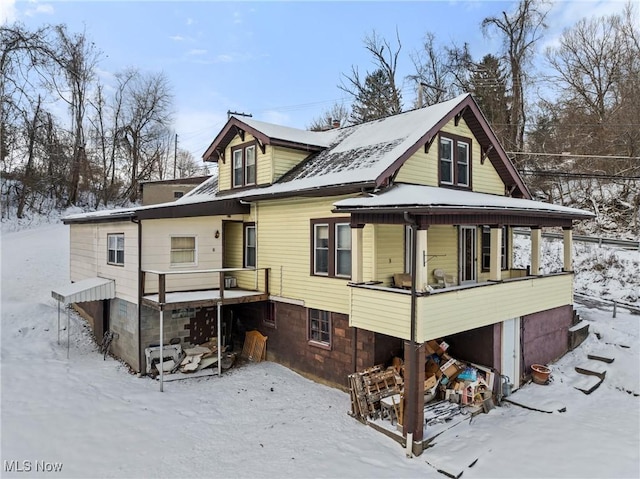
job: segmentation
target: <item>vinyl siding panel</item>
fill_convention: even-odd
[[[500,195],[504,195],[505,190],[504,185],[491,162],[487,159],[482,165],[480,145],[462,118],[456,128],[454,119],[442,128],[442,132],[448,133],[472,139],[472,187],[473,191]],[[395,181],[401,183],[405,183],[438,186],[438,139],[436,138],[429,149],[429,153],[424,153],[424,147],[419,148],[401,167]]]
[[[424,153],[424,147],[419,148],[417,152],[412,155],[401,167],[396,178],[396,182],[403,183],[416,184],[432,186],[438,186],[437,153],[437,144],[435,140],[430,149],[428,154]]]
[[[434,269],[443,269],[446,274],[453,276],[455,284],[457,283],[458,273],[458,229],[452,226],[443,225],[441,226],[431,226],[427,232],[427,251],[428,261],[427,266],[428,280],[430,284],[437,283],[432,273]]]
[[[237,135],[227,146],[225,150],[225,162],[219,161],[218,166],[219,177],[218,181],[220,191],[228,190],[232,188],[232,170],[233,166],[231,150],[232,148],[242,144],[253,142],[256,139],[251,135],[246,133],[244,141]],[[256,180],[258,185],[270,184],[273,174],[272,149],[270,146],[266,146],[264,155],[260,148],[256,146]]]
[[[480,327],[573,303],[572,288],[573,275],[567,274],[563,275],[528,279],[476,287],[469,289],[440,293],[420,298],[418,302],[418,341],[420,342]]]
[[[383,285],[391,285],[391,281],[394,274],[404,272],[404,225],[378,225],[376,231],[376,237],[377,253],[376,257],[377,269],[377,277],[379,281],[383,281]]]
[[[522,280],[455,290],[423,296],[417,298],[417,341],[421,343],[428,340],[445,336],[566,305],[572,304],[572,274]],[[402,339],[410,339],[410,295],[405,292],[395,292],[377,288],[352,287],[351,292],[351,304],[350,325]]]
[[[350,326],[364,329],[404,339],[410,339],[410,315],[411,309],[410,294],[406,293],[394,292],[377,289],[355,288],[349,288],[352,296],[350,315]]]
[[[143,221],[143,245],[142,270],[173,271],[216,269],[222,267],[222,237],[215,239],[215,231],[222,231],[222,225],[220,217],[198,217],[194,218],[182,218],[147,220]],[[219,277],[217,273],[207,273],[205,274],[195,274],[167,276],[167,291],[199,290],[217,288],[219,284]],[[171,265],[170,261],[171,241],[171,235],[180,236],[196,236],[196,265]],[[158,280],[157,275],[148,274],[145,283],[145,294],[157,291]]]
[[[270,281],[270,293],[275,295],[304,301],[306,307],[348,314],[349,306],[347,279],[330,278],[310,275],[310,256],[311,248],[310,219],[339,217],[331,213],[332,205],[339,197],[329,198],[297,198],[260,202],[254,214],[257,221],[258,254],[258,268],[271,268]]]
[[[308,152],[304,152],[288,148],[280,147],[272,147],[273,157],[273,182],[277,181],[280,178],[286,173],[303,161],[309,154]]]
[[[70,226],[70,279],[74,282],[84,279],[98,276],[103,278],[114,279],[116,284],[116,296],[137,305],[138,289],[137,275],[138,257],[138,245],[137,224],[130,222],[116,222],[114,223],[82,224]],[[107,235],[113,233],[123,233],[125,242],[124,249],[124,266],[107,265]]]

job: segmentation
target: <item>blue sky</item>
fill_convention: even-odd
[[[363,46],[363,39],[373,31],[394,42],[397,27],[402,45],[398,70],[401,78],[413,72],[410,54],[419,49],[426,32],[434,32],[438,44],[469,43],[474,57],[499,50],[499,39],[484,38],[479,25],[483,18],[513,9],[517,3],[510,1],[312,2],[122,1],[31,1],[0,0],[0,18],[2,22],[19,21],[32,28],[45,24],[65,23],[73,31],[84,31],[104,53],[99,66],[102,80],[108,84],[114,73],[130,66],[153,72],[163,71],[170,80],[175,98],[175,123],[181,147],[191,151],[197,160],[226,121],[226,110],[252,113],[255,119],[302,128],[346,96],[338,87],[343,73],[349,73],[353,64],[362,72],[372,69],[371,57]],[[557,1],[551,8],[543,45],[552,44],[564,27],[571,25],[581,17],[622,11],[624,1]],[[407,104],[414,99],[414,87],[405,81],[403,92]]]

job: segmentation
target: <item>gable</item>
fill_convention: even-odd
[[[482,158],[482,149],[480,143],[463,118],[456,125],[455,119],[451,119],[447,124],[442,127],[439,134],[456,136],[468,140],[471,146],[471,190],[478,192],[505,195],[505,185],[492,162]],[[394,180],[395,182],[435,186],[439,186],[438,165],[438,147],[436,138],[426,152],[424,147],[419,149],[401,165]]]

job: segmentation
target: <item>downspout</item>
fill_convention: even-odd
[[[407,417],[405,430],[406,434],[406,449],[408,454],[413,448],[413,438],[414,432],[418,426],[416,423],[417,411],[416,409],[418,400],[417,377],[418,379],[417,368],[419,363],[417,353],[418,349],[416,345],[416,312],[417,308],[416,281],[417,263],[416,265],[417,232],[417,224],[415,220],[408,212],[404,212],[403,216],[405,221],[410,227],[412,243],[413,246],[410,257],[411,265],[411,291],[410,314],[410,358],[404,358],[410,360],[410,363],[407,393],[405,397],[407,401]]]
[[[141,220],[132,218],[131,221],[137,224],[138,228],[138,236],[137,241],[138,245],[138,263],[137,267],[138,273],[138,303],[137,307],[138,325],[138,344],[139,368],[138,376],[140,377],[144,375],[143,368],[144,357],[142,348],[141,327],[142,294],[144,286],[142,283],[143,279],[142,270],[142,224]]]

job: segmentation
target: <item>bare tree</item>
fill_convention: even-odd
[[[84,124],[86,111],[88,104],[88,90],[95,76],[95,70],[101,54],[84,33],[70,34],[65,25],[57,25],[55,29],[57,36],[56,50],[53,58],[63,74],[64,84],[59,85],[55,71],[50,77],[51,86],[67,104],[70,110],[74,142],[69,184],[69,191],[68,204],[75,204],[78,200],[81,170],[86,167],[86,158]]]
[[[438,47],[435,42],[435,35],[431,32],[427,32],[421,49],[413,53],[411,57],[416,73],[408,76],[409,79],[415,82],[418,92],[415,106],[419,108],[423,106],[427,106],[432,105],[453,97],[460,90],[454,82],[454,77],[449,59],[450,59],[446,49]]]
[[[161,148],[161,139],[170,127],[172,116],[172,94],[167,77],[163,74],[142,74],[136,71],[130,71],[124,76],[130,76],[124,90],[125,94],[123,106],[123,126],[119,129],[120,141],[124,148],[128,159],[129,177],[129,183],[127,193],[131,201],[136,201],[138,194],[138,184],[140,180],[146,179],[150,176],[153,164],[157,163]]]
[[[347,126],[349,120],[350,114],[349,108],[343,104],[335,103],[331,108],[312,120],[311,124],[307,126],[307,129],[313,131],[322,131],[338,127]]]
[[[362,78],[357,67],[353,65],[351,75],[343,75],[343,80],[338,87],[353,97],[354,102],[352,106],[351,119],[353,123],[360,123],[402,112],[402,101],[401,92],[398,86],[396,77],[398,56],[401,50],[401,44],[398,32],[396,31],[397,48],[392,48],[390,43],[373,31],[371,35],[366,37],[364,41],[365,47],[373,56],[373,62],[376,67],[373,72],[367,74]]]
[[[524,134],[527,121],[525,99],[525,85],[527,77],[527,69],[533,54],[535,45],[542,35],[542,31],[546,28],[545,21],[547,12],[543,10],[544,0],[520,0],[518,7],[514,13],[508,14],[503,11],[501,16],[488,17],[483,20],[482,25],[484,32],[488,33],[491,29],[496,29],[502,35],[504,54],[509,66],[510,94],[512,104],[509,110],[509,135],[505,137],[506,147],[520,152],[524,145]]]

